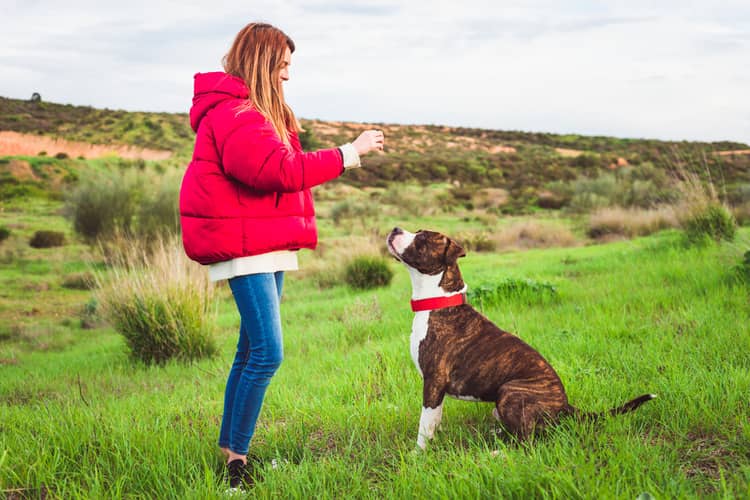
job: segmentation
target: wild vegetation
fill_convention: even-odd
[[[315,189],[321,245],[315,252],[300,252],[301,271],[287,273],[282,308],[286,360],[272,383],[252,448],[262,462],[253,496],[264,498],[415,498],[538,497],[561,498],[677,497],[742,498],[750,492],[750,228],[742,226],[750,217],[750,174],[745,156],[712,155],[715,150],[748,148],[737,143],[689,144],[449,128],[383,125],[395,151],[368,161],[361,173]],[[226,284],[207,284],[205,269],[184,259],[175,218],[178,185],[189,145],[187,140],[173,159],[160,161],[64,158],[44,156],[0,157],[0,487],[7,498],[215,498],[223,495],[222,460],[214,440],[221,417],[223,389],[240,322]],[[660,397],[632,414],[593,423],[569,421],[528,443],[514,443],[497,424],[488,405],[448,400],[442,427],[426,453],[413,453],[421,406],[421,382],[408,353],[410,283],[406,271],[385,253],[384,236],[393,227],[437,229],[456,238],[469,252],[460,262],[472,303],[499,326],[515,333],[540,351],[558,371],[574,405],[599,412],[647,391]],[[31,133],[92,133],[86,140],[114,140],[120,120],[156,120],[158,115],[115,112],[3,100],[21,119],[8,119],[8,107],[0,113],[0,125],[23,123]],[[352,137],[362,125],[307,121],[306,144],[331,145]],[[62,235],[59,247],[29,244],[38,233]],[[138,140],[152,148],[174,147],[148,133]],[[30,106],[42,105],[48,114],[25,123]],[[185,115],[162,117],[176,128]],[[90,125],[111,118],[110,129]]]

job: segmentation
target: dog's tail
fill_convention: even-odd
[[[594,421],[606,416],[613,416],[628,413],[636,409],[646,402],[658,397],[654,394],[644,394],[627,402],[622,405],[600,413],[585,412],[571,406],[569,412],[575,419]]]

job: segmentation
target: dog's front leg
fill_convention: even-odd
[[[442,416],[444,393],[433,389],[425,385],[423,397],[423,406],[420,419],[419,430],[417,442],[418,447],[423,450],[426,448],[427,441],[433,438],[435,431],[440,423]]]
[[[435,408],[423,407],[422,409],[419,426],[419,432],[417,442],[417,444],[423,451],[426,447],[427,441],[433,438],[436,429],[440,422],[442,415],[442,410],[443,406],[442,403]]]

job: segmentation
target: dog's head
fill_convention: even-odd
[[[411,233],[397,227],[392,230],[387,238],[387,247],[391,254],[410,269],[422,275],[435,276],[444,273],[439,285],[447,291],[458,286],[463,286],[456,261],[467,254],[457,242],[438,232],[420,230],[415,233]]]

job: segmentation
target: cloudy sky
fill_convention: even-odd
[[[205,2],[158,0],[99,1],[2,0],[0,63],[0,96],[26,98],[38,91],[46,101],[131,110],[186,112],[190,106],[193,73],[220,70],[220,61],[237,32],[250,20],[267,21],[285,30],[297,44],[286,89],[287,99],[299,117],[367,122],[455,125],[496,129],[685,140],[733,140],[750,143],[750,1],[699,1],[489,1],[219,0]]]

